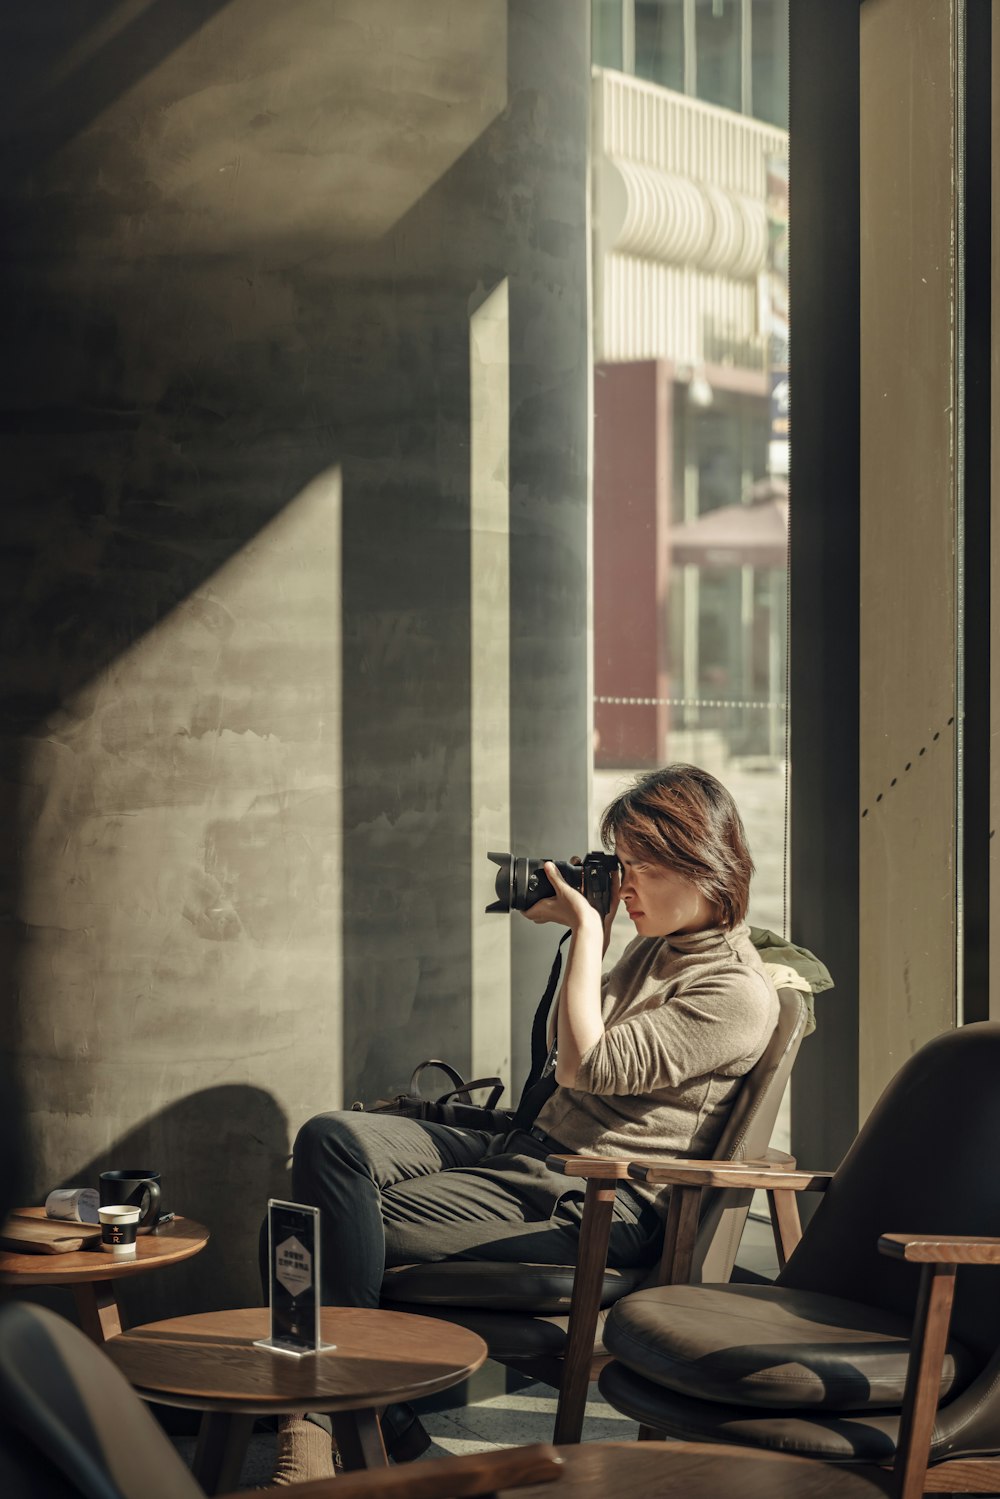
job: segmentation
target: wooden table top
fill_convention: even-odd
[[[152,1233],[137,1235],[137,1256],[125,1258],[102,1252],[96,1239],[92,1247],[60,1254],[28,1253],[0,1250],[0,1283],[23,1285],[68,1285],[117,1279],[137,1274],[189,1258],[204,1248],[210,1236],[207,1228],[193,1220],[177,1217]],[[45,1217],[44,1208],[18,1210],[32,1216]]]
[[[735,1494],[741,1499],[884,1499],[891,1492],[889,1475],[881,1476],[869,1470],[862,1473],[796,1456],[715,1445],[680,1442],[639,1442],[631,1443],[586,1443],[557,1449],[567,1466],[557,1491],[544,1484],[510,1492],[512,1499],[555,1499],[559,1491],[578,1499],[645,1499],[732,1499]]]
[[[497,1499],[621,1499],[737,1499],[885,1499],[891,1492],[889,1476],[856,1471],[795,1456],[704,1444],[650,1441],[629,1443],[589,1442],[554,1449],[563,1466],[554,1482],[540,1482],[517,1488],[507,1487],[515,1474],[497,1477]],[[337,1479],[307,1482],[295,1489],[300,1499],[356,1499],[425,1499],[442,1491],[442,1461],[432,1460],[387,1469],[338,1475]],[[517,1448],[502,1454],[513,1469],[524,1464]],[[477,1458],[451,1459],[447,1463],[473,1464]],[[525,1459],[544,1449],[523,1449]]]
[[[487,1358],[487,1346],[477,1334],[439,1320],[400,1312],[347,1308],[322,1308],[322,1337],[336,1349],[300,1359],[254,1346],[254,1340],[269,1336],[269,1312],[263,1307],[201,1314],[155,1322],[123,1333],[109,1342],[106,1351],[124,1375],[142,1395],[168,1405],[243,1413],[358,1410],[416,1398],[451,1387],[477,1370]]]

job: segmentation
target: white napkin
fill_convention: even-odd
[[[51,1218],[94,1224],[98,1223],[99,1194],[95,1188],[84,1187],[73,1189],[54,1189],[48,1196],[45,1203],[46,1215]]]

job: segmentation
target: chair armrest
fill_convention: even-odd
[[[960,1264],[1000,1264],[1000,1238],[994,1237],[900,1234],[883,1234],[878,1241],[878,1250],[887,1256],[921,1265],[911,1338],[911,1348],[899,1424],[896,1456],[893,1466],[893,1494],[903,1499],[925,1495],[930,1450],[937,1415],[942,1370],[947,1348],[958,1268]]]
[[[547,1443],[527,1447],[410,1463],[402,1466],[338,1474],[335,1479],[320,1479],[282,1487],[270,1487],[262,1491],[278,1499],[279,1495],[299,1499],[446,1499],[469,1499],[501,1490],[547,1482],[563,1476],[564,1464],[556,1449]],[[242,1499],[234,1493],[225,1499]]]
[[[825,1190],[833,1177],[833,1173],[786,1170],[757,1162],[742,1163],[678,1161],[668,1164],[634,1162],[629,1169],[629,1176],[652,1185],[671,1185],[783,1191]]]
[[[616,1181],[626,1181],[630,1179],[654,1180],[639,1175],[639,1169],[672,1169],[673,1162],[645,1162],[629,1158],[594,1157],[583,1155],[551,1155],[546,1158],[546,1165],[553,1171],[575,1178]],[[763,1157],[739,1163],[739,1169],[754,1169],[770,1173],[794,1168],[794,1158],[781,1152],[768,1150]],[[709,1160],[694,1160],[679,1157],[675,1164],[681,1169],[697,1168],[710,1169],[729,1167],[732,1163]]]
[[[746,1165],[765,1165],[768,1169],[789,1170],[793,1171],[797,1169],[797,1161],[795,1156],[768,1146],[763,1156],[755,1159],[731,1163]]]
[[[878,1250],[887,1256],[916,1263],[957,1265],[962,1264],[1000,1264],[1000,1238],[985,1237],[886,1234],[878,1239]]]
[[[546,1164],[551,1170],[567,1176],[589,1180],[624,1181],[629,1180],[631,1161],[626,1159],[592,1157],[580,1155],[551,1155],[546,1157]]]

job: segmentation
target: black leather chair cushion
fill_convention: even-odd
[[[421,1310],[428,1306],[481,1308],[492,1312],[525,1311],[543,1315],[569,1313],[575,1267],[476,1261],[454,1260],[400,1267],[385,1272],[381,1294],[384,1305],[402,1302],[418,1304]],[[649,1275],[649,1266],[628,1270],[605,1269],[600,1305],[605,1308],[640,1286]]]
[[[723,1286],[667,1286],[637,1292],[611,1310],[605,1331],[605,1344],[616,1359],[655,1384],[696,1399],[754,1408],[797,1408],[851,1412],[899,1408],[902,1402],[910,1347],[911,1320],[896,1313],[813,1292],[780,1287],[732,1284]],[[942,1375],[941,1398],[961,1388],[978,1371],[978,1360],[957,1342],[951,1340]]]
[[[528,1312],[495,1312],[472,1307],[437,1307],[430,1304],[391,1301],[384,1304],[394,1310],[438,1318],[449,1323],[465,1327],[482,1337],[492,1358],[511,1361],[522,1359],[547,1358],[561,1359],[566,1350],[569,1319],[567,1315],[546,1316]],[[606,1312],[600,1312],[595,1339],[595,1353],[603,1354],[605,1350],[601,1340]]]
[[[666,1438],[696,1442],[730,1443],[817,1458],[827,1462],[892,1463],[896,1451],[899,1417],[886,1414],[821,1414],[803,1410],[769,1411],[689,1398],[674,1393],[639,1376],[616,1360],[601,1370],[599,1390],[615,1409]]]

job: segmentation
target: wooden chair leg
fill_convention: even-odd
[[[590,1179],[587,1183],[578,1257],[572,1292],[568,1336],[553,1438],[555,1443],[575,1443],[580,1441],[590,1377],[596,1330],[600,1307],[600,1294],[606,1262],[616,1190],[613,1182]]]
[[[243,1462],[254,1424],[254,1416],[217,1411],[206,1411],[202,1417],[193,1465],[193,1474],[207,1495],[234,1491],[238,1486]]]
[[[659,1283],[663,1285],[690,1283],[696,1237],[700,1215],[702,1188],[676,1184],[671,1186],[659,1273]]]
[[[779,1269],[783,1269],[802,1236],[801,1224],[796,1194],[788,1190],[774,1190],[766,1193]]]
[[[893,1486],[895,1499],[920,1499],[924,1492],[929,1453],[940,1390],[940,1376],[946,1348],[955,1284],[956,1265],[928,1263],[923,1265],[914,1321],[913,1340],[901,1414]]]

